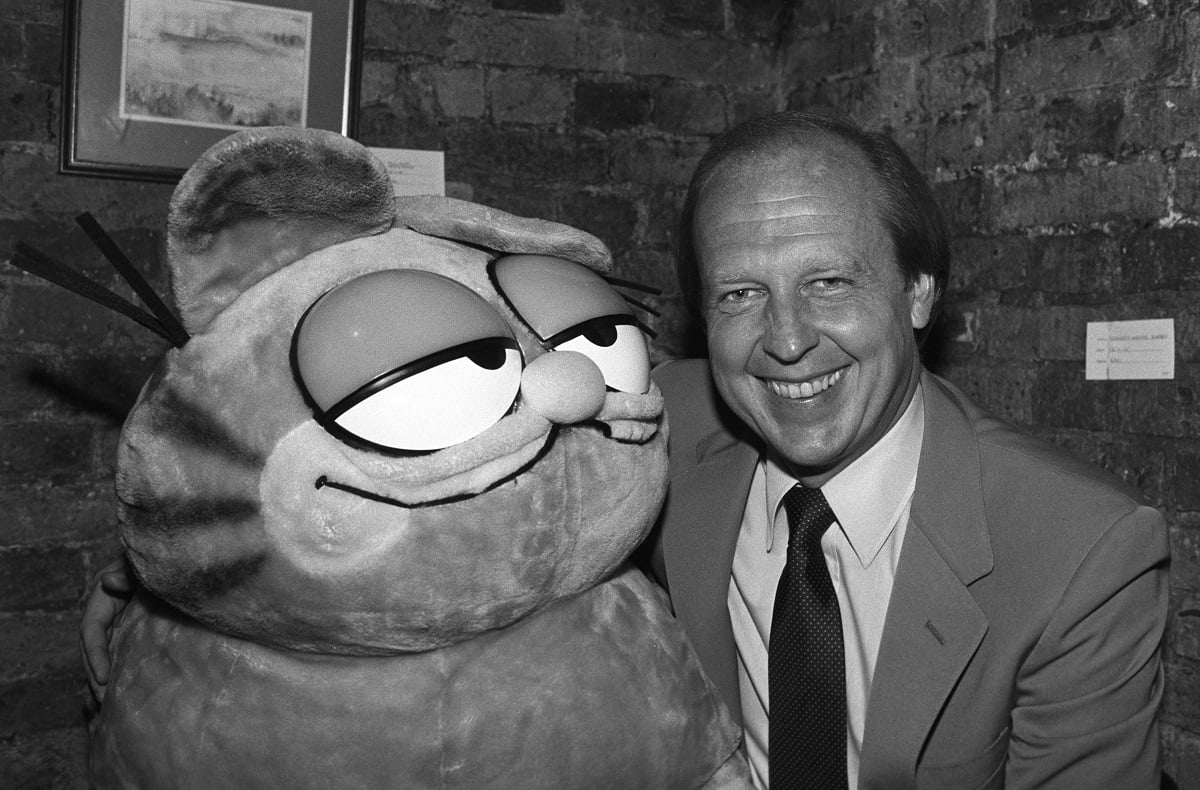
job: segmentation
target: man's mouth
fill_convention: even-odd
[[[767,380],[767,384],[776,395],[789,399],[807,399],[826,391],[837,384],[843,376],[845,367],[836,371],[799,383],[774,380]]]

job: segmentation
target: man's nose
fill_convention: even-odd
[[[795,362],[819,343],[819,333],[806,316],[803,304],[798,299],[778,299],[772,301],[767,312],[762,344],[765,352],[778,361],[786,363]]]
[[[604,405],[606,389],[602,372],[593,361],[581,353],[563,350],[548,352],[532,360],[523,371],[520,390],[523,408],[531,409],[554,424],[578,423],[595,417]]]

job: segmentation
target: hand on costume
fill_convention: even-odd
[[[90,687],[97,701],[102,702],[111,667],[109,640],[113,629],[137,587],[137,579],[123,555],[101,570],[89,593],[80,625],[80,645]]]

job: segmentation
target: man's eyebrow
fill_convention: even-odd
[[[860,275],[873,274],[873,269],[863,260],[857,257],[853,257],[846,262],[846,267],[852,274]]]
[[[854,256],[834,260],[824,257],[805,257],[798,260],[797,264],[805,267],[810,274],[834,274],[839,273],[859,278],[865,278],[873,275],[873,269],[861,258]]]

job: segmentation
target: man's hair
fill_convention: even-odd
[[[799,112],[778,112],[753,118],[717,136],[698,164],[690,182],[682,213],[676,247],[677,276],[687,303],[697,314],[701,314],[701,284],[694,246],[694,221],[698,205],[713,174],[723,163],[741,156],[784,155],[796,151],[813,139],[814,133],[824,133],[848,144],[862,153],[881,190],[878,211],[894,245],[898,263],[907,285],[913,285],[921,272],[933,275],[935,310],[947,284],[950,260],[948,235],[944,218],[925,179],[901,148],[886,133],[866,131],[848,121],[831,116]]]

